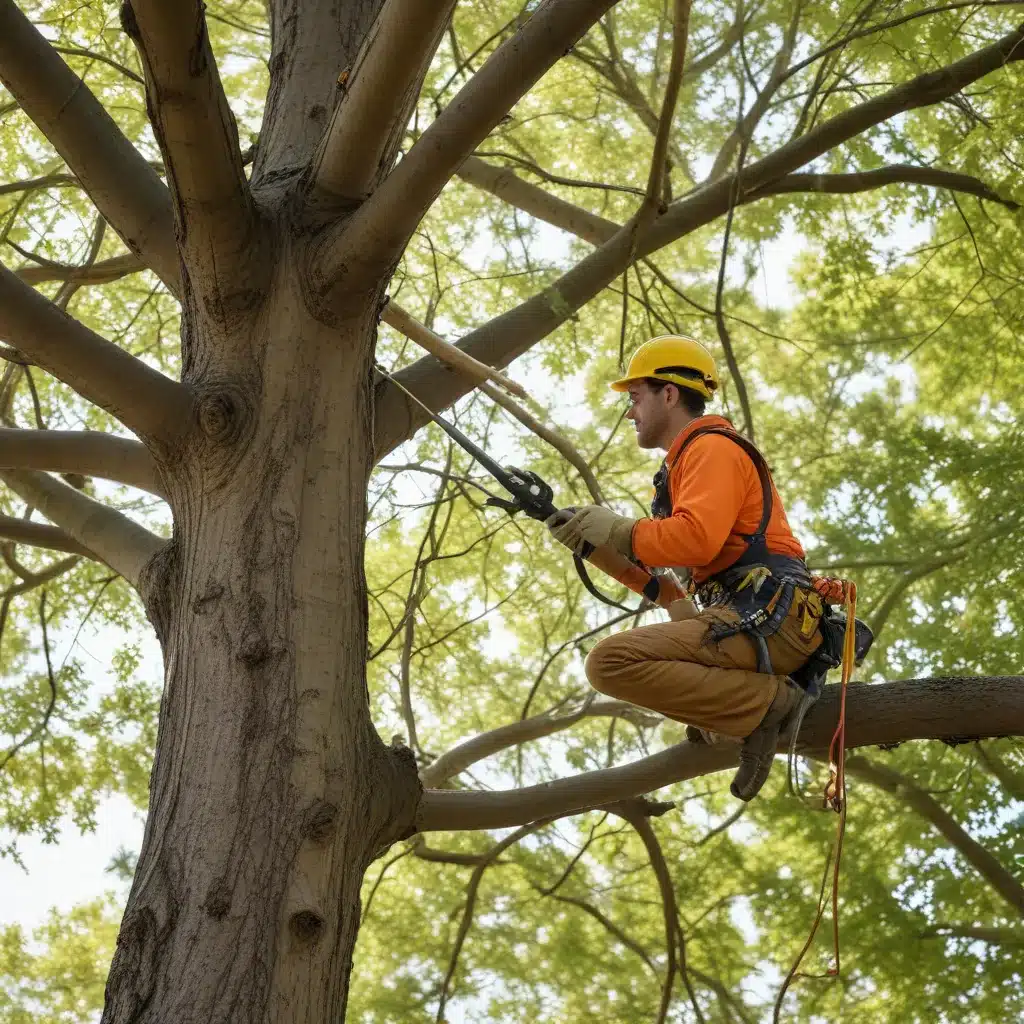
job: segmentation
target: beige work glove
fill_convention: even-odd
[[[691,598],[682,598],[672,602],[667,609],[671,621],[676,622],[685,621],[697,617],[699,613]]]
[[[601,506],[591,505],[579,509],[566,521],[564,513],[557,513],[545,521],[555,539],[578,555],[582,555],[585,542],[597,547],[609,546],[627,557],[632,557],[632,531],[636,520],[618,514]]]

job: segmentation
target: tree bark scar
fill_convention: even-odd
[[[255,626],[251,626],[243,634],[238,654],[239,660],[249,668],[254,668],[268,660],[272,651],[261,629]]]
[[[203,904],[203,908],[208,915],[215,920],[221,920],[229,913],[231,906],[231,891],[225,879],[221,878],[209,889]]]
[[[118,935],[115,953],[105,990],[104,1020],[133,1021],[140,1015],[152,998],[156,979],[156,967],[161,937],[155,915],[147,906],[126,914]]]
[[[194,599],[192,605],[192,612],[197,615],[201,615],[208,614],[210,610],[210,605],[217,601],[223,596],[225,589],[223,585],[215,581],[211,580],[203,592]]]
[[[317,943],[324,929],[324,920],[320,915],[311,910],[303,910],[292,915],[289,922],[289,929],[296,943],[302,946],[312,946]]]
[[[338,812],[338,808],[333,804],[318,798],[306,811],[303,820],[300,831],[302,836],[314,843],[323,843],[334,834]]]
[[[178,605],[181,578],[180,554],[177,541],[172,538],[147,564],[140,575],[139,588],[148,617],[153,626],[161,646],[165,644],[170,633]]]

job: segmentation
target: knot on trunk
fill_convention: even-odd
[[[316,943],[322,934],[324,926],[324,920],[319,914],[311,910],[302,910],[292,915],[288,926],[292,935],[298,942],[304,945],[312,945]]]
[[[304,816],[301,828],[302,836],[314,843],[322,843],[333,835],[338,812],[338,808],[333,804],[318,798],[307,810]]]
[[[202,388],[197,396],[197,418],[200,429],[207,440],[217,445],[230,445],[241,439],[249,420],[248,407],[240,389],[233,385],[222,383]]]

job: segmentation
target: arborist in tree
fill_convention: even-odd
[[[822,643],[820,624],[824,607],[804,560],[805,551],[793,534],[763,455],[723,417],[704,413],[720,383],[714,362],[706,348],[688,337],[666,336],[647,341],[632,357],[625,377],[610,387],[629,396],[626,417],[634,423],[640,448],[668,451],[656,477],[651,517],[637,520],[594,505],[548,519],[554,538],[579,555],[588,543],[596,549],[588,558],[630,587],[665,605],[665,592],[637,567],[686,569],[702,610],[685,597],[668,605],[671,621],[620,632],[598,643],[585,662],[588,678],[597,691],[653,710],[687,725],[688,739],[713,743],[729,737],[743,744],[731,792],[743,801],[755,797],[769,776],[781,729],[803,716],[833,658],[812,658]],[[634,561],[630,571],[617,571],[614,551]]]

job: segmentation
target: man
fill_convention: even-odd
[[[720,384],[712,356],[697,342],[683,336],[655,337],[635,351],[625,377],[610,386],[629,395],[626,417],[634,423],[639,447],[668,451],[658,476],[651,518],[634,520],[597,505],[582,508],[569,519],[547,521],[556,539],[579,554],[586,542],[598,549],[590,561],[614,563],[614,551],[648,567],[684,567],[691,575],[704,608],[699,615],[687,599],[669,606],[671,621],[620,632],[598,643],[585,662],[593,688],[688,724],[687,737],[712,742],[723,736],[742,741],[739,767],[730,790],[744,801],[756,795],[769,775],[780,731],[799,707],[804,692],[787,677],[802,667],[820,645],[821,599],[812,591],[801,545],[794,536],[762,455],[724,417],[705,415],[705,406]],[[615,574],[635,590],[637,576]]]

